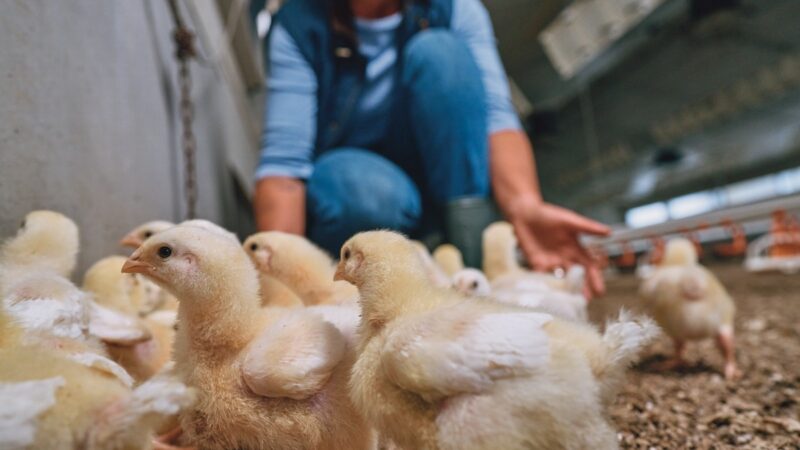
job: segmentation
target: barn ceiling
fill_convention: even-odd
[[[800,165],[800,26],[800,0],[668,0],[598,57],[586,70],[569,80],[562,79],[546,56],[537,36],[571,2],[558,0],[494,0],[487,2],[508,74],[532,104],[534,113],[526,121],[535,146],[546,197],[609,221],[621,220],[621,213],[628,207],[765,173],[781,167]]]

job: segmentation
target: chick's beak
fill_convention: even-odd
[[[153,269],[152,265],[140,260],[138,252],[135,252],[130,258],[126,260],[121,270],[122,273],[137,273],[144,274],[148,273]]]
[[[343,262],[339,262],[333,278],[335,282],[336,281],[348,281],[345,275],[344,270],[344,264]]]
[[[124,247],[137,248],[141,245],[142,241],[138,237],[131,233],[123,237],[119,242],[120,245]]]

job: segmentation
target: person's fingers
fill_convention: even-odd
[[[601,296],[605,294],[605,284],[603,276],[601,271],[596,265],[592,264],[590,267],[586,267],[587,279],[587,284],[592,293],[597,296]]]
[[[601,223],[585,217],[564,208],[558,208],[560,217],[564,225],[568,226],[578,232],[603,236],[610,234],[611,230],[607,225]]]
[[[604,281],[600,270],[596,262],[587,249],[581,246],[576,242],[574,246],[570,247],[568,251],[572,264],[578,264],[584,267],[586,275],[584,286],[584,294],[589,300],[593,297],[604,293]]]
[[[587,302],[591,301],[593,298],[593,294],[589,286],[588,282],[589,281],[585,282],[582,288],[582,293]]]
[[[541,257],[542,253],[534,239],[524,225],[514,223],[514,228],[518,243],[529,265],[535,270],[545,262]]]

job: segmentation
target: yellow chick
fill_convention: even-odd
[[[588,321],[587,300],[580,294],[554,288],[546,281],[535,278],[524,277],[512,280],[502,276],[496,279],[495,283],[490,283],[484,274],[477,269],[467,268],[456,273],[453,277],[453,288],[464,295],[479,296],[490,296],[495,300],[505,303],[522,306],[551,314],[562,319],[583,322]],[[571,268],[569,276],[580,277],[578,285],[582,287],[582,268],[576,266]]]
[[[85,274],[82,287],[85,291],[93,294],[95,299],[99,304],[135,319],[152,309],[149,305],[143,306],[148,300],[145,283],[151,283],[140,275],[120,273],[127,258],[119,256],[111,256],[96,262]],[[166,363],[170,361],[175,332],[173,323],[165,323],[145,316],[140,320],[153,339],[131,345],[107,344],[106,348],[111,358],[122,366],[137,381],[147,380],[162,369]]]
[[[0,254],[0,294],[4,294],[9,283],[32,272],[49,273],[66,278],[70,277],[76,265],[79,248],[79,233],[78,228],[72,220],[60,213],[44,210],[29,212],[22,222],[16,236],[4,242]]]
[[[47,211],[38,211],[28,214],[16,236],[6,241],[0,251],[0,265],[5,278],[2,300],[4,309],[14,317],[25,330],[27,340],[61,352],[68,358],[88,366],[102,368],[117,377],[125,384],[131,384],[132,380],[124,369],[109,359],[98,339],[117,344],[132,344],[148,340],[150,336],[137,320],[129,318],[96,304],[86,293],[81,291],[66,278],[75,266],[78,243],[78,227],[68,218],[60,214]]]
[[[504,302],[532,308],[553,314],[564,319],[578,321],[586,321],[588,317],[587,307],[588,303],[582,293],[584,284],[585,270],[580,266],[573,266],[561,278],[548,274],[534,272],[521,267],[516,257],[517,241],[511,224],[504,222],[496,222],[485,229],[483,235],[484,269],[486,280],[480,272],[465,271],[457,275],[457,284],[463,292],[468,292],[473,285],[485,290],[486,281],[490,280],[490,291],[493,298]]]
[[[492,290],[488,278],[480,270],[472,268],[464,268],[454,273],[452,277],[453,282],[452,287],[458,292],[464,295],[473,296],[489,296]]]
[[[425,268],[429,278],[434,284],[440,287],[446,287],[451,285],[451,281],[450,277],[434,260],[427,247],[421,241],[412,240],[411,242],[420,260]]]
[[[263,449],[364,449],[372,444],[372,433],[347,397],[347,383],[354,356],[343,335],[319,314],[306,309],[262,308],[260,304],[258,273],[241,247],[223,236],[198,227],[179,225],[151,237],[131,255],[123,268],[124,273],[141,273],[172,292],[179,300],[178,327],[174,352],[176,376],[199,392],[198,404],[179,418],[185,443],[205,449],[256,448]]]
[[[356,304],[357,290],[347,283],[333,281],[334,263],[330,256],[303,236],[275,231],[256,233],[248,238],[243,246],[260,272],[270,276],[282,283],[298,296],[306,306],[321,305]]]
[[[520,283],[524,284],[544,284],[552,288],[577,293],[582,291],[584,278],[582,269],[575,269],[572,276],[557,277],[550,274],[533,272],[522,267],[519,263],[517,257],[518,242],[512,226],[509,222],[500,221],[492,224],[485,229],[482,237],[483,259],[483,271],[494,287],[513,285]]]
[[[607,327],[603,337],[588,325],[562,321],[549,315],[480,298],[471,298],[433,285],[412,244],[400,234],[386,231],[359,233],[344,244],[335,277],[352,282],[359,289],[362,312],[358,358],[352,372],[351,393],[354,402],[379,432],[403,449],[501,449],[617,448],[616,435],[604,416],[604,405],[614,396],[627,366],[643,346],[657,334],[657,328],[649,319],[629,320],[625,317]]]
[[[26,334],[1,307],[0,310],[0,386],[0,449],[72,449],[121,450],[149,448],[154,430],[170,417],[194,401],[194,393],[183,384],[164,378],[154,379],[132,391],[126,384],[104,370],[82,364],[66,357],[60,352],[32,343],[26,343],[22,337]]]
[[[683,356],[686,342],[690,340],[697,340],[715,337],[725,360],[724,374],[727,379],[734,379],[739,376],[735,358],[734,339],[734,326],[735,304],[720,281],[708,270],[699,264],[695,247],[688,239],[676,238],[667,243],[663,259],[641,284],[640,292],[650,312],[657,322],[673,340],[675,345],[675,357],[661,365],[661,369],[671,369],[684,364]]]
[[[119,242],[121,246],[136,249],[148,238],[158,233],[174,226],[175,224],[171,222],[159,220],[155,220],[140,225],[127,233]]]
[[[445,272],[445,273],[451,277],[460,271],[464,269],[463,256],[458,248],[451,244],[442,244],[435,249],[433,253],[433,257],[436,262]]]
[[[146,294],[145,300],[140,306],[140,312],[151,313],[157,311],[169,311],[176,312],[178,307],[176,299],[171,295],[157,286],[157,285],[148,280],[144,280],[143,283]],[[121,246],[136,249],[148,238],[160,232],[175,226],[172,222],[160,220],[155,220],[140,225],[127,233],[119,242]],[[159,315],[168,317],[162,321],[168,325],[172,318],[172,324],[174,327],[174,314],[167,313]]]

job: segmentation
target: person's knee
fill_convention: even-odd
[[[450,30],[434,29],[417,33],[407,43],[404,50],[404,63],[408,68],[413,69],[426,68],[426,69],[447,67],[447,62],[462,55],[464,51],[469,51],[465,43],[461,42]]]
[[[356,149],[341,149],[325,153],[315,163],[314,173],[308,183],[309,234],[311,238],[334,253],[349,236],[360,231],[381,228],[387,228],[407,232],[412,231],[418,224],[422,213],[421,202],[418,190],[411,180],[400,168],[378,155],[367,151]]]
[[[407,81],[421,74],[432,74],[436,79],[441,79],[450,85],[461,82],[474,83],[480,81],[480,72],[474,57],[465,42],[457,37],[452,31],[440,29],[432,29],[415,34],[406,45],[403,52],[403,68],[405,73],[403,79]]]

